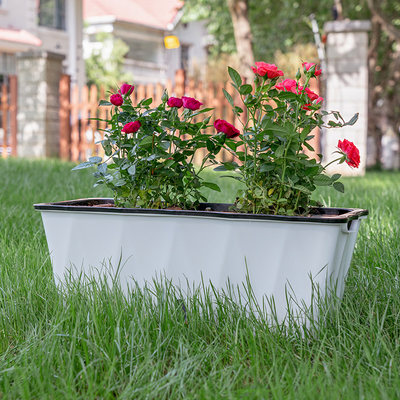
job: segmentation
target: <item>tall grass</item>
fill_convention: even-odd
[[[40,214],[33,210],[33,203],[85,197],[110,196],[106,189],[91,187],[93,182],[89,172],[70,172],[72,164],[52,161],[0,160],[0,399],[246,399],[343,399],[347,398],[386,399],[400,398],[400,292],[399,288],[400,258],[400,173],[372,173],[363,178],[345,179],[346,191],[344,195],[323,190],[316,195],[328,205],[369,208],[371,214],[361,227],[343,299],[338,309],[313,336],[270,329],[262,321],[246,316],[242,310],[222,298],[214,310],[195,298],[192,305],[183,312],[179,294],[172,289],[156,292],[157,301],[145,291],[135,290],[125,297],[117,286],[111,289],[101,282],[92,282],[89,286],[73,280],[62,293],[55,288]],[[233,201],[236,181],[225,180],[223,184],[229,193],[210,192],[212,201]],[[211,173],[207,180],[221,181],[218,175]]]

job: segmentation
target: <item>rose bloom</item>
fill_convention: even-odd
[[[229,138],[234,138],[240,135],[240,131],[231,124],[226,121],[221,119],[217,119],[214,123],[214,126],[218,133],[219,132],[223,132]]]
[[[204,104],[195,99],[191,97],[188,97],[184,96],[182,97],[183,107],[191,110],[194,111],[200,108],[201,104],[202,105]]]
[[[309,71],[310,69],[311,68],[317,64],[313,63],[309,63],[305,62],[301,64],[303,66],[305,71]],[[315,66],[315,71],[314,75],[317,76],[321,75],[322,71],[321,69],[318,70]]]
[[[137,119],[136,121],[130,122],[124,125],[124,126],[121,131],[127,133],[134,133],[138,131],[141,126],[141,124]]]
[[[126,94],[130,95],[133,91],[135,86],[124,83],[120,88],[118,91],[121,95],[125,95]]]
[[[263,76],[267,75],[268,78],[271,79],[279,77],[284,75],[282,71],[278,69],[276,65],[274,64],[270,64],[263,62],[257,62],[255,63],[256,67],[251,67],[253,72],[259,76]]]
[[[358,168],[360,163],[360,157],[358,148],[354,145],[354,143],[345,139],[343,141],[339,140],[338,143],[338,148],[340,149],[342,154],[346,156],[346,163],[350,166],[356,168]]]
[[[306,92],[310,100],[313,101],[317,99],[318,99],[319,95],[308,88],[305,88],[305,92]]]
[[[183,103],[182,99],[174,97],[170,97],[167,102],[167,104],[169,107],[173,107],[178,108],[182,107]]]
[[[110,96],[110,101],[113,105],[117,106],[121,106],[123,103],[123,99],[121,95],[119,94],[114,94]]]
[[[279,70],[275,64],[270,64],[263,62],[257,62],[255,63],[256,67],[251,67],[254,73],[260,76],[265,76],[266,74],[268,78],[272,79],[281,76],[283,76],[283,72]]]
[[[285,80],[275,85],[275,88],[278,90],[291,92],[297,94],[303,90],[303,87],[301,86],[300,85],[297,89],[297,82],[293,79],[285,79]]]

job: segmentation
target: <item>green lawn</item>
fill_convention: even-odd
[[[77,282],[62,294],[55,289],[40,214],[33,210],[32,203],[110,194],[104,189],[92,189],[92,178],[89,171],[70,172],[72,164],[53,161],[0,160],[0,398],[9,399],[325,399],[400,399],[400,173],[371,173],[361,179],[345,179],[346,194],[322,191],[318,195],[328,205],[369,208],[370,216],[362,225],[341,307],[313,337],[267,329],[262,322],[244,318],[241,311],[226,305],[217,307],[215,314],[200,312],[194,307],[188,310],[188,324],[172,293],[155,304],[146,293],[137,293],[126,299],[117,289],[109,290],[99,285],[89,290]],[[212,193],[211,201],[229,201],[233,200],[235,180],[224,181],[229,194]],[[215,173],[207,179],[220,180]]]

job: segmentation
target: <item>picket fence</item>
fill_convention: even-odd
[[[96,119],[106,119],[110,117],[111,107],[98,107],[99,100],[108,98],[110,94],[102,89],[98,90],[94,85],[90,87],[84,86],[80,91],[78,87],[71,87],[69,75],[63,75],[60,81],[60,158],[76,161],[83,161],[94,155],[104,156],[100,142],[104,136],[105,122]],[[159,84],[137,85],[131,96],[133,104],[145,98],[152,98],[155,105],[160,103],[165,88],[169,95],[180,97],[184,95],[196,98],[203,103],[205,107],[214,107],[211,123],[218,118],[224,119],[240,128],[240,122],[235,118],[231,107],[223,93],[223,88],[231,94],[235,103],[241,105],[239,96],[229,83],[206,83],[192,79],[185,79],[183,70],[177,70],[174,82],[168,81],[165,86]],[[220,161],[232,161],[232,155],[227,151],[223,151],[217,156]],[[319,150],[319,132],[315,131],[316,136],[312,144],[318,154]],[[202,159],[203,154],[199,151],[193,162],[197,162]],[[216,131],[212,128],[208,128],[210,134]]]
[[[7,77],[7,83],[1,84],[0,105],[1,120],[0,127],[0,155],[4,158],[17,155],[17,78],[14,74]]]

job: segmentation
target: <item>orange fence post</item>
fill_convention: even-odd
[[[59,91],[59,96],[60,108],[59,113],[60,125],[60,142],[59,140],[60,146],[59,153],[61,158],[65,160],[70,160],[70,142],[71,136],[70,113],[70,75],[62,75],[60,80]]]
[[[8,156],[8,128],[7,124],[8,104],[7,87],[4,83],[2,86],[1,95],[1,102],[2,118],[3,140],[3,145],[2,154],[3,158],[9,157]]]
[[[10,93],[10,108],[9,106],[10,114],[10,119],[11,149],[11,155],[15,157],[17,156],[17,75],[9,75]]]
[[[80,148],[79,125],[79,87],[75,86],[72,91],[71,106],[71,161],[79,161],[80,157]]]
[[[83,157],[83,161],[86,161],[87,157],[88,142],[87,137],[88,116],[89,110],[89,103],[88,105],[89,97],[89,91],[86,85],[82,87],[80,96],[81,100],[79,110],[80,108],[80,145],[79,145],[81,157]]]
[[[97,103],[98,95],[97,88],[94,84],[90,88],[89,101],[90,119],[89,124],[90,122],[91,132],[91,151],[92,155],[95,155],[96,151],[96,146],[95,141],[96,143],[95,135],[97,131],[97,121],[91,118],[95,118],[97,117],[97,110],[98,106]]]

